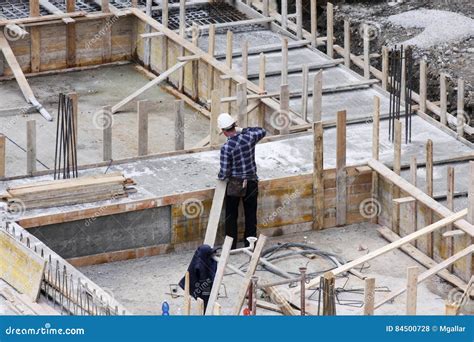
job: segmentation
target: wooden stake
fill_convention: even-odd
[[[220,304],[216,302],[214,306],[213,315],[217,316],[221,315],[221,306]]]
[[[472,224],[474,224],[474,162],[470,160],[469,165],[469,174],[468,195],[468,210],[467,221]]]
[[[288,0],[281,0],[281,25],[283,30],[285,30],[287,29],[288,11]]]
[[[245,38],[245,40],[243,40],[241,49],[242,53],[242,77],[247,78],[248,76],[248,42]]]
[[[350,56],[351,52],[350,39],[351,39],[350,26],[350,21],[348,20],[344,20],[344,63],[347,68],[350,68],[351,62]]]
[[[333,20],[333,4],[328,2],[327,5],[327,55],[331,58],[333,58],[333,39],[334,35]]]
[[[75,23],[70,23],[66,25],[66,56],[67,66],[70,68],[76,66],[76,27]],[[66,12],[70,13],[75,11],[75,6],[76,0],[66,0]]]
[[[227,31],[226,50],[226,64],[228,68],[232,69],[232,62],[233,42],[233,32],[230,30]]]
[[[376,160],[379,160],[379,145],[380,123],[380,97],[376,96],[374,96],[374,109],[373,118],[372,139],[372,158]]]
[[[175,149],[176,151],[180,150],[184,150],[185,127],[184,116],[184,100],[177,100],[174,102],[175,114]]]
[[[364,293],[364,315],[373,315],[374,313],[375,290],[375,278],[366,278],[365,280]]]
[[[402,125],[400,121],[401,120],[396,119],[395,121],[394,140],[394,161],[393,168],[394,172],[398,175],[400,175],[401,167],[401,149],[402,129]]]
[[[280,88],[280,101],[279,120],[280,134],[284,135],[289,134],[289,130],[291,122],[290,120],[289,109],[289,88],[287,84],[282,84]]]
[[[132,0],[131,2],[132,8],[137,8],[138,6],[138,0]]]
[[[190,276],[188,270],[185,275],[185,280],[184,299],[184,315],[190,315],[191,311],[191,305],[190,286]]]
[[[196,301],[197,301],[197,314],[202,316],[203,314],[204,316],[204,305],[205,307],[203,299],[198,297]]]
[[[31,175],[36,172],[36,121],[34,120],[28,120],[27,123],[27,175]]]
[[[151,39],[145,39],[144,43],[143,62],[146,68],[150,67],[151,57]],[[152,0],[146,0],[146,15],[151,17],[152,13]],[[145,33],[151,33],[152,30],[150,25],[146,24],[145,27]]]
[[[314,48],[318,47],[317,46],[317,0],[310,0],[310,8],[311,34],[311,46]]]
[[[212,91],[211,102],[211,109],[210,132],[210,142],[211,146],[217,146],[219,143],[219,131],[217,121],[218,117],[220,114],[220,90],[217,90],[217,89]]]
[[[209,25],[208,36],[208,53],[212,56],[216,55],[215,54],[215,24],[211,24]],[[212,97],[211,96],[211,93],[214,89],[214,69],[212,65],[208,64],[207,66],[208,84],[208,98]]]
[[[463,79],[458,79],[457,101],[457,131],[459,136],[462,137],[464,136],[464,125],[466,120],[464,109],[464,95],[465,83]]]
[[[448,165],[447,170],[447,192],[446,205],[449,210],[454,211],[454,190],[455,184],[454,180],[455,174],[454,167]],[[452,256],[454,252],[453,244],[454,240],[454,237],[446,237],[446,248],[448,257]],[[453,227],[452,224],[446,226],[446,231],[451,231]],[[449,265],[449,269],[451,273],[453,270],[453,265]]]
[[[416,200],[409,204],[410,217],[410,221],[411,231],[415,231],[418,229],[417,216],[417,204]],[[416,187],[417,183],[417,161],[416,156],[411,156],[410,163],[410,181],[412,185]],[[416,240],[412,242],[412,245],[416,247],[417,246],[417,242]]]
[[[322,85],[323,79],[323,74],[322,70],[321,70],[316,73],[314,77],[313,94],[313,120],[314,122],[321,121],[322,119],[322,101],[323,83]]]
[[[263,4],[262,11],[263,16],[268,17],[269,15],[269,0],[263,0]]]
[[[425,58],[422,58],[420,62],[420,98],[419,102],[420,110],[421,112],[426,113],[427,90],[427,66]]]
[[[101,0],[101,9],[103,13],[110,13],[109,0]],[[150,1],[150,2],[152,1],[148,0],[146,1]]]
[[[40,9],[39,0],[30,0],[29,3],[29,16],[32,17],[36,17],[40,16]]]
[[[185,36],[186,24],[186,11],[185,4],[186,0],[180,0],[179,5],[179,33],[181,37],[184,37]]]
[[[416,156],[411,156],[410,163],[410,181],[415,187],[417,183],[417,161]]]
[[[443,125],[447,125],[447,91],[446,74],[441,72],[440,77],[440,121]]]
[[[240,83],[236,85],[237,106],[238,110],[238,118],[237,120],[240,127],[244,128],[248,126],[248,120],[247,107],[248,103],[247,98],[247,88],[246,83]]]
[[[393,231],[398,235],[400,235],[400,204],[398,201],[392,200],[392,231]]]
[[[149,101],[137,101],[137,117],[138,125],[137,129],[138,139],[138,156],[143,156],[148,154],[148,121]]]
[[[313,122],[313,137],[314,141],[313,158],[313,230],[320,230],[324,228],[324,165],[323,161],[324,157],[323,150],[323,133],[324,133],[322,121]]]
[[[304,121],[307,122],[308,110],[308,79],[309,69],[307,64],[302,65],[302,103],[301,114]]]
[[[31,67],[31,71],[32,73],[36,73],[40,71],[41,59],[41,44],[40,46],[41,39],[41,32],[38,27],[31,26],[30,31],[30,39]]]
[[[347,183],[345,166],[346,168],[346,111],[339,111],[337,114],[336,130],[337,128],[337,145],[336,168],[336,225],[341,226],[346,224],[347,199],[346,188]]]
[[[301,40],[303,36],[303,17],[302,0],[296,0],[296,21],[297,31],[296,29],[297,39],[300,40]]]
[[[288,40],[285,36],[283,39],[282,37],[282,52],[281,79],[281,85],[288,84]]]
[[[418,266],[407,267],[407,291],[406,314],[409,315],[416,315],[417,307],[417,294],[418,276],[419,270]]]
[[[433,144],[432,140],[428,139],[426,145],[426,192],[428,196],[433,197]],[[428,234],[427,237],[427,252],[428,256],[433,257],[433,234]],[[430,224],[433,222],[433,218],[432,211],[428,210],[427,211],[425,219],[425,224]]]
[[[322,278],[323,284],[323,313],[324,316],[332,316],[336,315],[335,292],[335,275],[331,272],[326,272]]]
[[[389,61],[389,52],[388,47],[384,46],[382,49],[382,87],[385,91],[386,90],[388,89],[388,85]]]
[[[5,174],[6,166],[6,144],[5,135],[0,133],[0,178],[1,178],[5,177],[6,173]]]
[[[369,79],[370,79],[370,45],[369,32],[369,28],[367,24],[364,24],[363,29],[363,40],[364,60],[364,78]]]
[[[103,128],[102,126],[103,134],[103,160],[106,161],[112,160],[112,124],[113,120],[112,113],[112,106],[105,106],[102,110],[102,118]]]
[[[259,64],[259,88],[262,94],[263,92],[264,94],[266,88],[266,84],[265,86],[266,80],[266,58],[264,54],[265,53],[260,53]]]

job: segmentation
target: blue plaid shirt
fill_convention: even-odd
[[[220,171],[217,177],[222,180],[232,177],[243,179],[257,179],[257,169],[255,159],[255,146],[266,134],[265,129],[258,127],[251,127],[242,129],[242,132],[228,139],[226,143],[222,146],[220,156]]]

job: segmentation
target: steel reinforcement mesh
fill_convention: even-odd
[[[14,19],[25,18],[29,17],[29,0],[0,0],[0,19],[7,19],[9,20]],[[48,15],[49,12],[40,7],[40,15]]]

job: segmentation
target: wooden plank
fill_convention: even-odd
[[[427,65],[426,60],[427,59],[423,58],[420,61],[420,84],[419,88],[420,88],[419,100],[420,112],[426,113],[427,90]]]
[[[460,78],[459,80],[458,78],[457,93],[457,131],[459,136],[462,137],[464,136],[464,127],[466,119],[470,119],[467,115],[464,110],[464,94],[465,84],[464,80]]]
[[[364,62],[364,78],[369,79],[370,79],[370,45],[369,28],[368,26],[365,22],[363,25],[363,42]]]
[[[389,66],[389,52],[388,47],[384,46],[383,48],[382,46],[382,71],[381,75],[382,87],[385,90],[389,89],[388,88]]]
[[[112,160],[112,129],[113,123],[112,110],[111,106],[105,106],[102,110],[102,118],[103,128],[102,126],[103,134],[103,160],[106,161]]]
[[[311,46],[314,48],[318,47],[317,46],[317,0],[310,0],[310,12],[311,42]]]
[[[266,90],[266,58],[264,54],[265,53],[261,53],[259,59],[259,79],[258,83],[260,92],[262,93],[266,91],[265,88]]]
[[[406,311],[406,315],[416,315],[417,309],[417,299],[418,277],[419,270],[418,266],[407,267],[407,288]]]
[[[284,37],[282,39],[282,48],[281,53],[282,57],[281,58],[281,83],[282,85],[286,84],[287,86],[288,82],[288,38]]]
[[[351,62],[350,55],[351,57],[351,49],[350,42],[351,44],[350,25],[350,21],[348,20],[344,20],[344,63],[347,68],[350,68]]]
[[[474,162],[470,160],[469,164],[469,168],[468,199],[468,210],[467,221],[472,224],[474,224]]]
[[[433,143],[431,139],[428,139],[426,145],[426,164],[425,168],[426,172],[426,192],[428,196],[433,197]],[[433,235],[431,234],[426,236],[426,247],[428,256],[433,257],[434,250],[433,239]],[[425,214],[424,220],[425,224],[431,224],[433,221],[433,214],[431,210],[427,210]]]
[[[29,3],[29,16],[32,17],[39,17],[40,15],[40,9],[39,0],[30,0]]]
[[[435,200],[419,189],[412,185],[404,179],[394,173],[384,165],[374,159],[368,161],[368,165],[380,175],[398,187],[408,195],[414,197],[418,201],[432,210],[436,214],[443,217],[448,217],[454,214],[453,212]],[[460,220],[454,223],[457,228],[461,229],[470,235],[474,237],[474,227],[465,220]]]
[[[0,178],[1,178],[5,177],[6,165],[6,142],[5,135],[0,133]]]
[[[216,25],[212,24],[209,26],[208,39],[208,54],[213,58],[214,58],[215,52],[215,26]],[[212,65],[208,65],[207,70],[207,82],[208,86],[207,87],[208,91],[207,94],[207,98],[211,98],[211,93],[214,89],[214,68]]]
[[[218,127],[218,117],[221,112],[221,106],[220,91],[221,90],[217,89],[212,91],[211,100],[211,107],[210,130],[210,142],[211,146],[215,146],[219,145],[219,135],[220,131]]]
[[[26,132],[27,138],[27,165],[26,167],[28,175],[33,175],[36,171],[36,157],[37,153],[36,142],[36,120],[28,120],[27,123],[27,134]]]
[[[443,73],[440,73],[440,113],[439,118],[440,116],[440,121],[443,125],[447,125],[447,90],[446,73],[441,72]]]
[[[327,51],[327,55],[331,58],[333,58],[333,50],[334,28],[334,13],[333,15],[334,9],[333,4],[328,2],[327,5],[326,9],[327,13],[327,45],[326,43]]]
[[[273,121],[277,123],[275,128],[279,129],[279,134],[284,135],[289,134],[290,125],[291,125],[289,100],[289,88],[288,84],[282,84],[280,87],[280,109],[278,113],[278,117]]]
[[[231,250],[233,238],[226,236],[219,259],[216,272],[214,278],[206,310],[205,315],[209,315],[212,314],[214,309],[223,278],[225,270]]]
[[[138,145],[138,156],[148,155],[148,134],[149,126],[148,122],[150,102],[146,100],[144,101],[137,101],[137,123],[138,123],[137,127]]]
[[[64,12],[62,11],[54,5],[49,2],[50,1],[44,0],[39,0],[41,7],[45,8],[49,13],[54,14],[64,15]],[[75,23],[74,19],[67,17],[66,17],[62,19],[65,24]],[[73,12],[76,10],[74,9],[72,10],[68,10],[68,12]],[[66,7],[68,7],[68,6],[67,2],[71,0],[66,0]]]
[[[304,64],[302,68],[302,102],[301,115],[304,121],[308,121],[307,117],[308,115],[308,89],[309,69],[307,64]]]
[[[256,269],[259,263],[261,253],[265,244],[266,240],[266,236],[261,234],[260,235],[254,249],[246,272],[245,277],[240,287],[238,294],[236,303],[233,310],[233,315],[240,315],[242,306],[243,306],[248,289],[251,281],[251,277],[255,274]]]
[[[247,91],[246,84],[242,83],[240,83],[236,85],[237,107],[238,116],[237,120],[239,127],[240,127],[244,128],[248,126],[248,118],[247,107],[248,103],[247,98]]]
[[[191,304],[190,285],[190,275],[188,270],[185,275],[185,279],[184,298],[184,307],[183,314],[189,316],[191,312]]]
[[[336,207],[336,224],[339,226],[346,224],[347,202],[347,198],[346,189],[347,185],[346,164],[346,111],[340,111],[337,113],[336,136],[337,145],[336,158]]]
[[[314,144],[313,155],[313,229],[320,230],[324,228],[324,165],[323,158],[324,156],[323,151],[324,147],[323,142],[324,141],[323,136],[324,131],[322,121],[313,123],[313,139]]]
[[[463,250],[437,264],[433,260],[434,266],[428,266],[424,264],[425,267],[429,267],[429,269],[419,275],[417,279],[418,284],[426,280],[432,276],[440,273],[444,270],[443,274],[449,274],[445,269],[461,258],[468,256],[474,252],[474,245],[471,245]],[[391,301],[395,298],[404,293],[407,289],[407,286],[400,289],[391,293],[382,300],[375,305],[375,308],[378,308],[384,304]],[[410,254],[411,250],[403,250],[408,254],[413,257],[417,253],[411,253]],[[394,234],[393,236],[390,236],[390,240],[399,238]],[[386,239],[385,233],[387,233],[384,229],[382,234]]]
[[[31,66],[31,72],[35,73],[40,71],[41,59],[41,32],[39,27],[31,27],[30,30],[30,48],[31,60],[30,58]]]
[[[320,121],[322,120],[322,102],[323,86],[322,81],[323,83],[323,74],[322,70],[321,70],[316,73],[314,77],[313,94],[313,122]]]
[[[184,150],[185,144],[184,145],[185,139],[185,133],[184,110],[184,101],[182,100],[176,100],[175,102],[174,100],[175,116],[175,150]]]
[[[286,31],[288,19],[288,0],[281,0],[281,25],[284,31],[285,29]]]
[[[37,254],[4,231],[0,229],[0,278],[4,280],[19,292],[25,294],[32,302],[36,302],[40,292],[46,261]]]
[[[218,228],[220,218],[226,192],[227,182],[221,180],[217,180],[213,199],[208,221],[205,237],[203,244],[206,244],[212,247],[214,246]]]
[[[113,105],[111,113],[116,113],[117,111],[140,95],[147,90],[159,84],[168,78],[172,74],[186,65],[188,61],[180,62],[177,63],[169,69],[162,73],[157,77],[124,99],[114,106]]]
[[[298,40],[301,40],[303,36],[303,15],[302,0],[296,0],[296,27],[297,25],[296,35]]]
[[[248,41],[245,39],[244,39],[241,46],[241,51],[242,51],[241,55],[242,55],[241,59],[242,77],[247,78],[248,78]]]
[[[379,160],[379,152],[380,120],[380,97],[376,96],[374,96],[374,109],[373,116],[372,137],[372,158],[376,160]]]
[[[375,278],[366,278],[364,281],[364,315],[373,315],[374,313],[375,288]]]
[[[448,166],[447,171],[447,186],[446,205],[449,210],[454,211],[454,198],[455,184],[454,180],[455,174],[455,170],[453,166]],[[452,256],[454,251],[454,242],[452,237],[448,237],[446,241],[446,251],[448,256]],[[447,232],[452,231],[452,225],[448,225],[446,228]],[[451,264],[449,271],[453,272],[453,267]]]
[[[396,119],[395,121],[394,132],[394,159],[393,168],[394,172],[398,175],[400,175],[401,169],[401,149],[402,129],[402,125],[400,121],[401,120]]]

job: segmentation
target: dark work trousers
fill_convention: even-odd
[[[232,249],[236,249],[238,240],[238,223],[237,225],[239,206],[241,199],[243,200],[245,223],[245,232],[244,237],[245,247],[249,246],[247,239],[247,237],[256,237],[257,221],[257,210],[258,188],[258,181],[249,180],[247,183],[247,188],[246,195],[243,197],[226,196],[226,216],[225,227],[226,235],[232,237],[233,239]]]

